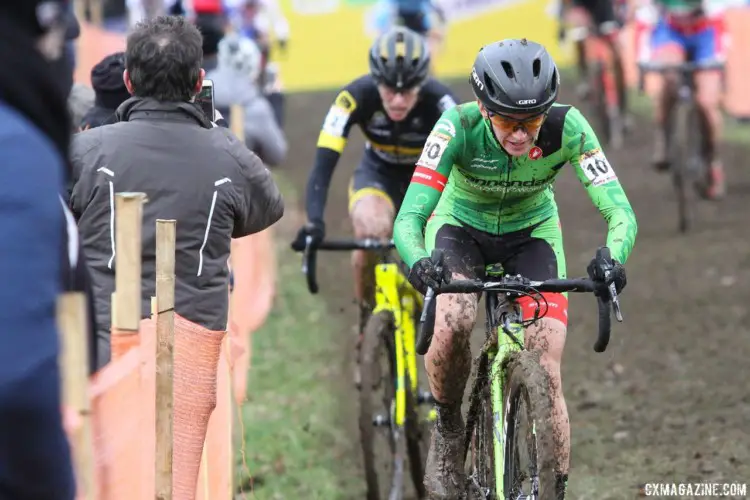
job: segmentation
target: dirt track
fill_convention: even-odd
[[[570,413],[573,438],[570,499],[632,499],[638,494],[638,484],[648,482],[750,482],[750,361],[750,233],[745,202],[750,195],[750,164],[743,149],[727,146],[723,151],[730,186],[727,199],[719,204],[701,203],[693,232],[686,236],[678,235],[669,179],[652,171],[649,166],[651,125],[645,120],[638,121],[626,152],[609,154],[638,217],[639,232],[631,259],[627,263],[629,285],[622,300],[625,323],[615,326],[612,343],[605,354],[595,354],[592,349],[596,326],[596,305],[589,297],[572,297],[569,335],[563,365],[564,387]],[[569,275],[582,275],[596,247],[604,243],[606,226],[572,172],[563,174],[555,187],[564,231]],[[301,194],[313,156],[319,127],[334,93],[289,96],[287,133],[293,150],[286,166]],[[349,323],[354,324],[356,309],[352,304],[349,256],[328,254],[319,256],[321,292],[329,300],[331,312],[346,315]],[[361,153],[362,140],[356,131],[336,172],[327,209],[328,234],[350,235],[346,206],[346,183]],[[352,356],[351,342],[342,347],[342,356]],[[456,87],[462,97],[469,98],[467,85]],[[341,397],[355,404],[354,389]],[[352,439],[358,435],[352,418]]]

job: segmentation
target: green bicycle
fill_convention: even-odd
[[[466,422],[465,461],[467,467],[468,489],[473,490],[479,499],[538,500],[556,499],[555,462],[548,377],[539,363],[538,355],[524,349],[524,328],[544,316],[539,314],[540,307],[546,314],[546,304],[541,292],[599,292],[599,336],[593,350],[603,353],[609,341],[611,323],[610,303],[618,320],[622,322],[617,295],[609,275],[603,284],[587,279],[557,279],[542,281],[530,281],[520,276],[504,276],[501,269],[489,266],[486,280],[460,280],[444,284],[437,290],[429,289],[426,294],[416,351],[423,356],[431,343],[436,309],[435,295],[443,293],[484,293],[487,322],[486,340],[477,359],[477,373],[472,385]],[[534,319],[524,321],[515,300],[522,296],[532,297],[538,303]],[[442,252],[434,250],[431,258],[438,266],[442,266]],[[597,256],[609,257],[606,247],[597,251]]]
[[[430,423],[434,418],[433,399],[429,391],[420,390],[415,348],[416,320],[422,305],[422,296],[411,286],[400,268],[400,264],[392,259],[389,251],[394,248],[393,243],[370,239],[346,241],[324,241],[312,246],[312,240],[308,237],[303,260],[303,272],[306,276],[309,290],[314,294],[319,290],[316,278],[316,250],[348,251],[357,250],[375,251],[381,253],[381,262],[375,268],[376,305],[364,328],[359,359],[361,377],[359,396],[359,427],[368,500],[402,500],[406,494],[405,473],[407,460],[416,496],[423,499],[425,495],[423,480]],[[388,445],[382,450],[376,450],[378,443]],[[420,412],[422,406],[429,408]]]

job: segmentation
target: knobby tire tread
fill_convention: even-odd
[[[520,392],[525,401],[528,416],[535,421],[537,453],[536,462],[539,481],[539,500],[557,500],[555,469],[556,460],[554,446],[554,428],[552,420],[552,405],[549,378],[539,362],[539,354],[524,350],[511,355],[505,367],[506,379],[506,386],[503,397],[503,406],[509,405]],[[505,462],[507,471],[509,460],[507,450],[510,443],[506,442]],[[504,483],[506,490],[512,478],[506,475]],[[514,415],[507,415],[507,422],[514,422]],[[504,407],[503,416],[508,409]]]

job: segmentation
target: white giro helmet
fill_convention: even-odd
[[[239,35],[235,33],[229,33],[219,42],[218,49],[218,63],[220,68],[228,69],[239,76],[247,78],[252,82],[256,82],[261,72],[262,56],[261,52],[256,43],[250,39]]]

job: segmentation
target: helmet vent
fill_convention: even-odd
[[[535,78],[539,78],[541,71],[541,61],[539,58],[535,58],[532,65],[533,77]]]
[[[501,64],[504,71],[509,79],[515,79],[515,76],[513,68],[511,64],[507,61],[502,61]]]

